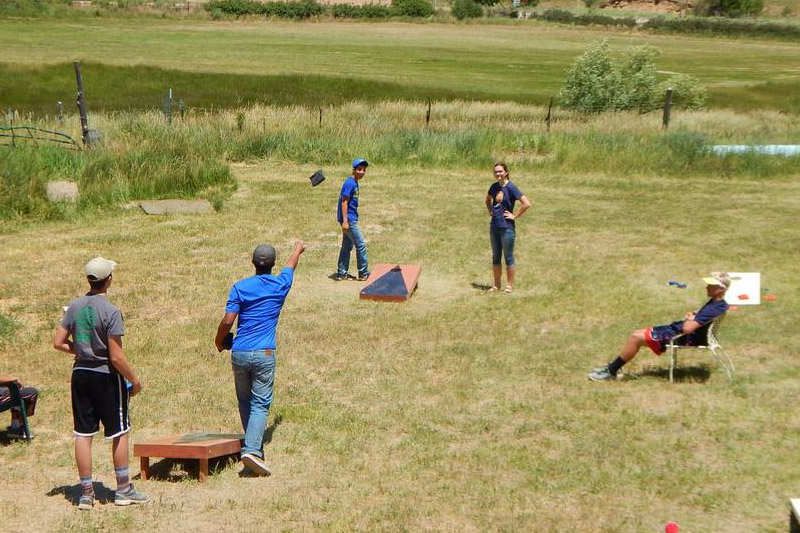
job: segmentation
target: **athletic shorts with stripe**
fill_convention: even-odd
[[[76,436],[91,436],[99,432],[99,423],[103,424],[105,438],[110,439],[131,431],[128,413],[128,403],[129,395],[123,377],[115,372],[110,374],[84,370],[74,370],[72,374],[71,387],[74,432]]]

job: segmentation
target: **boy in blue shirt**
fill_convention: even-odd
[[[338,280],[351,279],[366,280],[369,276],[366,242],[358,224],[359,186],[359,182],[364,176],[369,163],[366,159],[357,158],[352,161],[353,174],[346,179],[342,186],[337,206],[337,220],[342,230],[342,242],[338,259],[337,270],[334,279]],[[349,272],[350,253],[355,246],[358,273],[358,277],[354,278]]]
[[[624,345],[618,357],[606,366],[595,369],[587,375],[591,381],[603,381],[616,379],[619,369],[635,357],[641,347],[647,346],[657,355],[663,354],[670,340],[677,335],[686,335],[678,340],[678,344],[692,346],[705,344],[708,328],[713,320],[722,315],[728,310],[728,304],[724,299],[725,293],[730,285],[730,278],[728,274],[723,272],[718,272],[702,279],[706,284],[706,290],[709,300],[696,312],[687,312],[683,320],[676,321],[669,324],[635,330],[630,336]]]
[[[263,438],[272,401],[276,360],[276,332],[279,316],[286,298],[292,285],[294,272],[305,247],[303,241],[298,241],[286,265],[277,276],[271,274],[276,258],[276,251],[272,246],[263,244],[256,247],[252,257],[255,275],[236,282],[230,290],[224,315],[218,326],[215,343],[218,350],[231,349],[231,358],[240,417],[245,433],[245,439],[240,458],[251,472],[260,475],[270,475],[271,471],[264,461]],[[238,316],[237,334],[230,345],[227,341],[228,335]]]

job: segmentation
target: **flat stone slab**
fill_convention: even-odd
[[[46,190],[47,198],[52,202],[59,202],[63,201],[70,202],[75,202],[79,195],[78,185],[74,182],[64,181],[52,181],[47,183]]]
[[[209,213],[214,211],[212,205],[206,200],[179,200],[154,200],[140,201],[139,205],[147,215],[182,214]]]

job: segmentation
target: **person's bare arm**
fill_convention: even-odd
[[[109,345],[109,356],[112,366],[127,380],[131,383],[132,387],[130,391],[131,397],[137,394],[142,390],[142,385],[133,368],[128,361],[124,353],[122,345],[122,337],[119,335],[112,335],[108,337]]]
[[[20,385],[18,378],[8,375],[0,375],[0,385],[6,385],[14,383]]]
[[[342,216],[343,220],[341,226],[343,231],[347,231],[350,229],[349,224],[348,214],[347,209],[348,211],[349,202],[348,198],[343,198],[341,202]]]
[[[225,338],[230,331],[239,313],[226,312],[219,324],[217,333],[215,339],[215,345],[220,353],[224,348],[223,343]]]
[[[305,250],[305,246],[303,240],[299,240],[295,242],[295,247],[289,259],[285,266],[296,270],[299,260],[300,256]]]
[[[487,194],[485,200],[485,204],[489,215],[493,214],[492,213],[492,199],[491,195]]]
[[[532,205],[529,199],[523,194],[520,199],[520,208],[516,214],[506,211],[505,216],[506,218],[514,220],[522,216]]]
[[[69,339],[69,331],[59,324],[56,329],[53,342],[53,348],[68,354],[75,355],[73,343]]]

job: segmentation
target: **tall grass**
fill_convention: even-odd
[[[601,174],[619,176],[702,176],[767,178],[797,175],[798,159],[754,154],[719,157],[707,150],[711,143],[795,143],[800,141],[800,129],[791,116],[767,112],[743,114],[728,112],[677,113],[670,131],[660,130],[660,114],[615,113],[592,117],[558,111],[549,133],[543,120],[545,109],[534,106],[440,101],[432,105],[432,120],[425,125],[425,103],[390,102],[379,104],[353,103],[326,109],[320,125],[317,108],[256,106],[216,113],[191,113],[170,123],[159,113],[117,113],[93,116],[94,125],[104,133],[104,145],[77,153],[49,147],[4,148],[0,155],[2,183],[0,218],[60,218],[71,212],[44,200],[46,181],[62,179],[77,181],[82,191],[76,210],[120,204],[135,199],[204,196],[218,203],[236,187],[228,167],[228,162],[267,159],[325,166],[337,165],[360,153],[379,163],[400,167],[458,167],[483,168],[502,158],[525,170],[552,173]],[[77,119],[69,116],[68,123],[77,126]]]

